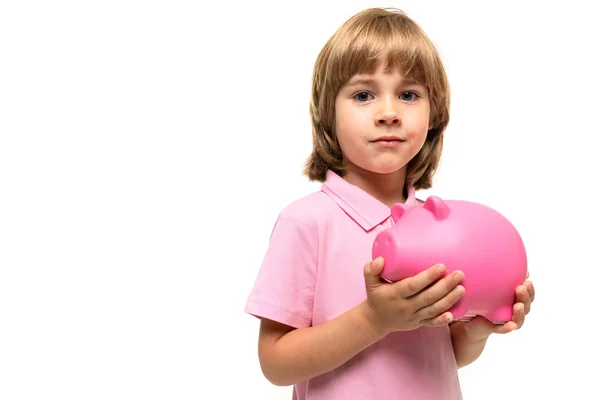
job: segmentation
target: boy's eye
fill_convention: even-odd
[[[401,94],[401,99],[404,100],[408,101],[412,100],[416,100],[417,94],[413,92],[405,92]]]
[[[369,100],[369,96],[372,96],[367,92],[359,92],[353,97],[360,102],[368,101]]]
[[[403,92],[400,96],[401,100],[408,101],[412,101],[416,100],[419,96],[415,92],[409,91],[407,92]],[[361,102],[365,102],[370,100],[373,96],[369,93],[367,92],[358,92],[354,97],[357,101]]]

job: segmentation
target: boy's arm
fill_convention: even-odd
[[[368,312],[368,307],[364,302],[332,320],[319,326],[298,329],[266,319],[261,320],[259,347],[259,358],[264,375],[271,383],[281,386],[287,386],[325,373],[338,367],[360,352],[385,336],[375,330],[369,321]]]
[[[299,329],[266,319],[262,319],[259,340],[259,357],[262,370],[267,379],[274,384],[284,386],[294,384],[328,372],[338,367],[374,343],[381,339],[390,332],[412,330],[422,326],[446,326],[451,320],[451,314],[446,311],[461,298],[464,288],[457,284],[464,279],[462,273],[455,272],[442,278],[445,268],[438,266],[432,267],[416,275],[391,284],[383,282],[379,275],[383,267],[383,261],[379,258],[366,264],[364,270],[367,299],[339,316],[323,324]]]
[[[524,324],[525,316],[530,312],[531,304],[534,300],[535,296],[535,290],[532,281],[526,281],[515,289],[515,293],[517,302],[513,307],[513,311],[512,320],[503,325],[495,325],[485,318],[477,315],[471,322],[455,322],[450,324],[450,330],[454,352],[458,368],[468,365],[473,362],[480,356],[484,349],[488,338],[492,334],[506,334],[521,328]]]
[[[451,338],[458,369],[470,364],[476,360],[482,353],[486,345],[489,334],[487,335],[473,337],[468,334],[467,325],[471,322],[455,322],[450,325]]]

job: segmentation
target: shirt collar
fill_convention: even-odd
[[[391,216],[391,209],[386,205],[358,187],[348,182],[331,170],[328,170],[326,174],[326,180],[322,185],[321,190],[334,200],[338,205],[343,210],[366,231],[370,231],[374,227],[380,224]],[[413,206],[417,204],[415,197],[415,190],[413,185],[407,183],[406,186],[408,195],[405,204],[409,206]]]

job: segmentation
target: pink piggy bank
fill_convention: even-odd
[[[381,255],[384,259],[384,268],[381,275],[387,281],[394,282],[414,275],[440,262],[446,266],[446,275],[457,269],[464,272],[465,278],[461,284],[465,287],[465,294],[450,310],[456,320],[469,320],[478,314],[497,324],[502,324],[512,319],[512,309],[515,302],[515,288],[527,279],[527,257],[523,241],[512,223],[497,211],[478,203],[458,200],[444,200],[431,195],[422,206],[408,207],[400,203],[392,205],[391,212],[395,225],[379,233],[375,238],[372,249],[373,259]]]

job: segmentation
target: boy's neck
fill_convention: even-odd
[[[357,168],[348,168],[343,178],[348,182],[358,187],[383,203],[390,207],[396,203],[404,203],[406,200],[405,181],[406,173],[406,167],[389,174],[379,174]]]

